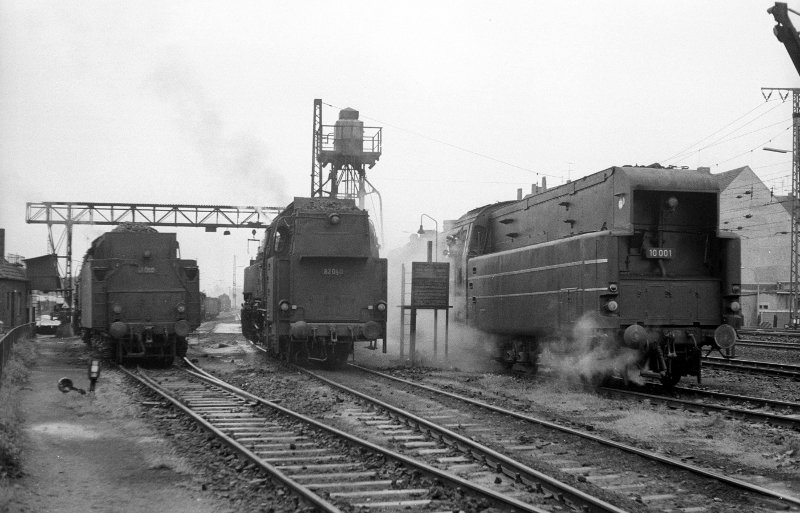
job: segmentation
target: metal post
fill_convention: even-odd
[[[405,336],[405,321],[406,311],[404,307],[405,305],[405,265],[403,262],[401,265],[401,289],[400,296],[401,294],[400,303],[400,354],[401,360],[404,356]]]
[[[313,129],[312,146],[312,160],[311,183],[311,197],[322,197],[323,181],[323,174],[322,167],[318,159],[322,146],[322,99],[314,99]]]
[[[438,344],[437,340],[438,334],[438,309],[434,309],[434,336],[433,340],[434,352],[434,357],[436,358],[438,354],[438,348],[437,350]]]
[[[791,214],[791,228],[790,245],[791,249],[790,268],[790,293],[789,297],[790,325],[796,327],[795,323],[798,313],[797,299],[798,295],[798,265],[800,261],[798,257],[798,217],[800,213],[798,205],[798,194],[800,190],[800,95],[798,89],[792,90],[793,106],[793,144],[792,167]]]
[[[72,265],[72,222],[66,223],[67,237],[66,259],[65,270],[66,280],[67,282],[65,287],[65,299],[68,304],[69,325],[72,326],[74,311]]]
[[[448,354],[449,332],[449,307],[445,312],[445,357],[447,360]]]
[[[409,353],[411,365],[414,368],[416,364],[416,333],[417,311],[416,307],[411,307],[410,334],[410,342]]]

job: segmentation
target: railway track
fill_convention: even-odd
[[[681,397],[671,397],[663,395],[663,388],[660,384],[653,386],[653,393],[626,389],[619,387],[602,387],[598,390],[608,396],[630,398],[643,402],[647,401],[654,404],[661,404],[680,409],[703,412],[718,412],[730,417],[768,423],[772,425],[780,425],[800,430],[800,403],[718,392],[682,387],[672,387],[672,392],[685,397],[693,397],[698,400],[691,400]]]
[[[712,368],[734,370],[740,372],[769,375],[790,377],[795,379],[800,378],[800,366],[796,365],[759,361],[735,359],[729,359],[717,357],[702,357],[702,366],[706,368]]]
[[[800,330],[786,330],[764,329],[740,329],[736,331],[740,334],[750,335],[767,336],[777,336],[793,338],[800,338]]]
[[[437,411],[422,424],[417,420],[403,420],[408,424],[424,425],[426,430],[460,429],[473,438],[492,440],[491,445],[497,445],[501,454],[524,454],[530,459],[552,462],[562,471],[589,482],[606,491],[627,497],[644,504],[654,511],[708,511],[696,505],[713,503],[712,499],[697,492],[687,493],[682,487],[687,478],[664,478],[659,470],[646,473],[641,469],[648,466],[640,463],[620,463],[619,457],[607,456],[604,451],[618,452],[623,451],[635,458],[643,458],[669,468],[669,472],[686,472],[701,477],[714,494],[721,486],[745,492],[752,508],[742,511],[756,511],[759,506],[768,510],[800,507],[800,499],[789,496],[781,489],[782,483],[768,483],[764,486],[734,478],[656,453],[603,438],[588,432],[530,416],[523,413],[502,408],[480,401],[411,381],[353,365],[357,370],[416,389],[422,400],[421,392],[443,396],[487,410],[493,415],[500,414],[504,421],[495,416],[495,422],[509,422],[513,419],[545,428],[551,432],[548,439],[527,437],[527,442],[511,439],[491,439],[492,428],[479,422],[478,415],[466,416],[473,421],[455,419],[457,415],[449,410]],[[573,445],[573,436],[590,442],[591,465],[576,458],[559,444]],[[360,396],[366,395],[318,375],[330,385]],[[571,439],[558,442],[553,441],[552,431],[569,435]],[[598,443],[606,448],[598,451]],[[397,413],[386,413],[393,417]],[[391,407],[385,410],[391,412]]]
[[[754,347],[758,347],[772,349],[776,349],[800,351],[800,342],[790,342],[768,341],[749,339],[739,339],[736,343],[737,346]]]
[[[475,504],[492,504],[505,510],[542,513],[565,510],[621,513],[626,511],[545,476],[533,483],[514,473],[503,491],[488,488],[420,460],[378,445],[287,409],[274,402],[257,397],[200,371],[174,368],[157,372],[126,372],[188,415],[230,448],[260,468],[275,480],[291,490],[306,503],[321,511],[336,512],[349,509],[368,508],[372,511],[406,511],[412,508],[424,508],[430,511],[476,510]],[[367,408],[349,408],[346,413],[358,421],[390,432],[392,441],[404,440],[412,451],[439,460],[440,466],[462,465],[474,459],[451,453],[459,449],[445,445],[445,450],[437,449],[431,435],[386,426],[392,422]],[[502,470],[508,474],[506,459],[483,455],[482,465],[491,465],[491,475]]]

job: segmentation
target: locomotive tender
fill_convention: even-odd
[[[122,225],[94,240],[86,254],[79,277],[78,296],[79,320],[83,338],[88,343],[97,345],[108,356],[120,364],[136,357],[170,366],[175,356],[184,357],[187,349],[187,335],[201,323],[201,305],[199,287],[199,270],[195,260],[179,259],[179,246],[174,233],[160,233],[150,227],[132,224]]]
[[[731,349],[742,321],[740,310],[740,239],[719,232],[719,185],[705,167],[700,170],[666,169],[659,167],[614,167],[548,190],[542,190],[518,200],[493,204],[468,212],[446,230],[457,316],[462,314],[469,325],[499,336],[501,349],[498,359],[510,366],[519,363],[534,367],[545,341],[564,340],[576,342],[576,327],[595,345],[610,348],[610,354],[633,350],[638,368],[659,373],[663,382],[672,385],[685,375],[700,376],[701,348]]]
[[[378,243],[367,212],[356,207],[352,199],[295,197],[293,202],[273,220],[268,228],[257,256],[245,270],[243,290],[244,301],[241,312],[242,332],[249,340],[265,346],[270,354],[289,361],[317,361],[334,366],[345,361],[352,352],[355,341],[368,341],[374,350],[378,338],[386,339],[387,261],[378,257]]]

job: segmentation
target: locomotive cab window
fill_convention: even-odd
[[[716,194],[711,192],[670,191],[658,190],[636,190],[633,195],[632,216],[633,234],[627,238],[627,253],[630,257],[625,261],[626,271],[638,274],[649,274],[662,276],[677,275],[704,275],[709,272],[708,265],[713,252],[712,241],[716,236],[716,224],[718,216]]]
[[[291,233],[288,227],[279,227],[275,232],[273,249],[275,253],[283,253],[287,251],[289,247],[291,240]]]

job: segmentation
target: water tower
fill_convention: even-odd
[[[375,190],[366,178],[366,169],[374,167],[381,154],[382,131],[381,127],[365,127],[363,121],[359,120],[359,112],[351,108],[342,109],[339,114],[339,118],[334,125],[322,125],[322,99],[314,99],[314,122],[311,197],[357,198],[359,208],[364,209],[364,195]],[[371,191],[366,190],[366,185],[370,185]]]

